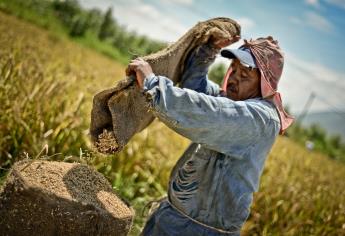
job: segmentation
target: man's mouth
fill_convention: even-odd
[[[228,83],[227,90],[232,92],[234,93],[237,93],[238,91],[236,85],[230,83],[229,85]]]

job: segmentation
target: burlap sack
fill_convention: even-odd
[[[99,152],[106,153],[112,153],[120,151],[127,143],[133,135],[145,128],[153,121],[154,117],[148,109],[148,106],[144,94],[137,88],[134,77],[128,77],[117,84],[114,88],[103,91],[95,95],[93,102],[93,106],[91,116],[91,124],[90,131],[92,140]],[[174,84],[178,84],[184,70],[185,62],[189,53],[199,46],[208,42],[211,38],[216,39],[228,39],[235,36],[240,35],[240,27],[238,23],[231,19],[227,18],[215,18],[202,22],[200,22],[192,28],[175,43],[156,53],[143,57],[151,66],[155,74],[165,76],[172,80]]]

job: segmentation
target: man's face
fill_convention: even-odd
[[[260,83],[260,74],[258,68],[252,69],[248,68],[241,64],[238,59],[234,59],[231,64],[232,68],[232,73],[229,78],[227,84],[227,97],[231,99],[236,101],[241,100],[245,100],[247,99],[261,96]]]

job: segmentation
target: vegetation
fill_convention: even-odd
[[[345,235],[345,200],[343,197],[345,192],[343,178],[345,169],[345,165],[330,159],[322,154],[309,151],[285,137],[281,137],[275,144],[270,154],[263,173],[260,186],[260,191],[254,195],[254,202],[249,220],[245,225],[243,231],[243,235]]]
[[[223,80],[224,74],[225,76],[226,69],[225,65],[221,63],[219,63],[211,66],[210,69],[208,76],[209,79],[217,83],[217,84],[221,84]]]
[[[124,77],[124,66],[68,40],[21,21],[14,17],[0,12],[0,108],[2,112],[0,118],[0,180],[1,182],[14,161],[24,158],[43,158],[52,160],[73,161],[88,163],[105,175],[112,184],[115,190],[135,208],[136,216],[131,235],[137,235],[147,218],[141,214],[145,205],[150,201],[162,197],[166,192],[170,171],[177,159],[188,145],[189,141],[176,134],[157,121],[147,129],[135,136],[120,154],[108,156],[100,155],[93,150],[89,142],[88,131],[92,96],[99,90],[111,87],[116,81]],[[260,192],[255,195],[254,203],[250,217],[243,230],[243,235],[345,235],[345,190],[345,166],[334,161],[319,153],[306,150],[285,137],[280,137],[276,143],[268,158],[261,182]]]
[[[165,191],[171,167],[187,145],[188,141],[174,133],[160,123],[156,122],[135,137],[120,154],[111,156],[104,156],[94,152],[89,142],[88,132],[91,106],[93,95],[99,91],[110,87],[125,76],[123,65],[54,35],[31,25],[20,21],[13,17],[0,12],[0,74],[0,109],[2,113],[0,117],[0,181],[3,181],[8,170],[14,162],[23,158],[44,158],[52,160],[75,161],[90,164],[106,176],[120,195],[129,201],[138,214],[133,229],[133,235],[137,235],[145,220],[141,213],[143,207],[147,202],[161,197]]]
[[[296,123],[288,132],[288,135],[294,140],[303,145],[311,141],[311,148],[326,154],[331,158],[345,162],[345,146],[340,135],[327,135],[327,132],[323,128],[316,124],[313,124],[307,128],[302,126],[300,123]]]
[[[78,42],[86,46],[97,50],[106,55],[123,63],[127,63],[130,58],[145,55],[157,51],[165,46],[165,43],[150,39],[145,36],[138,35],[134,32],[128,32],[124,26],[119,25],[113,16],[111,7],[103,14],[100,10],[96,9],[86,10],[81,7],[77,0],[0,0],[0,10],[10,13],[57,33],[61,37],[69,37]]]

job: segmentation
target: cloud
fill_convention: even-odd
[[[290,22],[291,22],[298,25],[302,25],[303,23],[303,22],[300,18],[296,17],[293,17],[293,16],[289,18]]]
[[[242,26],[240,27],[246,30],[252,29],[255,25],[255,22],[251,19],[247,17],[239,17],[241,18],[237,18],[236,21],[238,21],[238,23]]]
[[[312,7],[319,8],[320,7],[320,3],[319,0],[305,0],[305,2],[309,5],[314,6]]]
[[[333,26],[331,22],[329,21],[324,17],[319,14],[310,11],[305,14],[306,23],[310,26],[317,30],[327,32],[329,32],[333,30]]]
[[[329,104],[327,104],[319,99],[315,100],[311,108],[314,111],[325,111],[330,109],[329,103],[341,110],[341,109],[345,110],[345,106],[342,101],[345,101],[345,95],[343,91],[345,90],[345,72],[338,71],[315,62],[308,62],[292,54],[286,54],[285,61],[285,66],[279,88],[283,95],[283,101],[291,107],[291,109],[295,114],[301,111],[311,92],[316,92],[316,98],[322,98],[327,100]]]
[[[127,25],[130,30],[134,30],[141,34],[144,34],[152,38],[153,38],[170,42],[178,39],[183,33],[187,31],[186,27],[176,19],[165,14],[159,10],[154,6],[146,3],[140,2],[136,3],[134,8],[129,0],[127,3],[117,5],[114,11],[116,18],[122,23]]]
[[[301,18],[294,16],[293,16],[289,18],[290,22],[291,22],[298,25],[304,25],[312,28],[321,32],[328,33],[332,32],[334,30],[334,26],[333,25],[328,19],[317,13],[312,11],[307,11]]]
[[[170,2],[168,3],[183,5],[189,6],[193,5],[193,2],[195,1],[191,0],[163,0],[168,2]]]
[[[326,2],[332,5],[339,7],[343,9],[345,9],[345,0],[325,0]]]
[[[175,41],[187,31],[187,27],[181,23],[179,19],[165,13],[152,4],[146,3],[140,0],[119,0],[115,2],[111,0],[96,1],[88,0],[81,0],[81,3],[87,7],[100,7],[103,11],[112,6],[114,18],[121,24],[125,25],[128,30],[132,30],[149,37],[155,39],[171,42]],[[173,1],[185,4],[193,1],[189,0],[175,0]]]
[[[345,9],[345,0],[323,0],[323,2],[340,8]],[[319,0],[305,0],[305,3],[313,7],[320,9],[321,7],[321,1]]]

